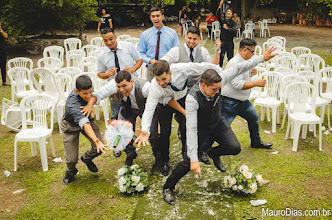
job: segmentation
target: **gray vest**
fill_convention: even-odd
[[[145,108],[146,99],[143,95],[142,93],[142,89],[146,82],[148,82],[147,80],[139,78],[132,76],[133,82],[135,86],[135,96],[136,102],[138,106],[139,110],[139,115],[141,118]],[[123,96],[121,92],[118,91],[117,93],[117,97],[119,100],[123,100]]]
[[[182,43],[179,47],[179,59],[178,63],[187,63],[192,62],[190,59],[189,55],[184,45]],[[203,62],[203,58],[201,48],[200,46],[196,46],[196,50],[195,57],[193,62],[196,63],[200,63]]]

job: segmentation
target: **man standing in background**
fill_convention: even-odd
[[[9,84],[6,84],[6,65],[7,57],[6,48],[6,44],[5,39],[8,38],[8,34],[4,31],[3,30],[1,24],[1,20],[0,23],[0,66],[2,78],[2,84],[3,86],[7,86]]]

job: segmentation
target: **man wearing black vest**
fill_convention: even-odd
[[[145,107],[146,100],[149,91],[150,83],[144,79],[133,77],[129,72],[125,71],[121,71],[116,74],[115,79],[110,80],[109,83],[104,86],[97,91],[93,93],[92,97],[89,101],[86,107],[83,107],[82,114],[90,115],[92,112],[94,103],[98,105],[100,101],[112,95],[116,95],[118,100],[121,100],[121,105],[119,113],[119,119],[126,120],[130,121],[133,125],[133,129],[135,130],[135,123],[137,117],[142,117]],[[129,166],[132,165],[133,159],[137,158],[136,149],[133,145],[132,141],[124,150],[127,155],[127,158],[125,164]],[[157,126],[151,130],[150,140],[152,147],[153,153],[156,158],[156,160],[160,160],[160,156],[156,150],[157,130]],[[167,102],[171,99],[163,99]],[[152,120],[156,120],[155,115]],[[156,123],[152,123],[152,125],[156,125]]]
[[[276,56],[271,54],[276,48],[272,48],[265,51],[264,56],[254,57],[252,59],[242,62],[223,71],[219,70],[206,69],[202,75],[199,83],[195,84],[191,89],[188,94],[185,101],[186,113],[187,154],[182,162],[178,163],[172,173],[168,178],[163,187],[163,196],[165,201],[171,205],[175,204],[176,197],[174,192],[175,186],[181,178],[187,174],[191,169],[200,176],[200,165],[198,159],[200,148],[199,146],[211,140],[218,142],[219,146],[213,148],[210,146],[207,152],[212,159],[216,168],[224,173],[226,169],[220,159],[220,155],[237,155],[241,150],[241,146],[231,128],[222,116],[220,111],[221,103],[219,100],[220,96],[221,82],[226,83],[230,80],[240,74],[235,71],[240,69],[248,71],[260,63],[268,60]]]

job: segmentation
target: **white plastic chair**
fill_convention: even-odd
[[[89,57],[84,57],[81,61],[80,65],[82,72],[97,72],[97,57],[95,56],[87,56]]]
[[[278,38],[273,38],[275,37],[268,39],[267,42],[273,42],[277,43],[282,47],[284,47],[284,44],[282,40]]]
[[[286,57],[284,56],[288,57],[291,57],[297,59],[296,55],[292,53],[284,51],[280,51],[277,56],[280,57]]]
[[[220,25],[219,21],[215,21],[212,23],[211,38],[211,39],[215,39],[219,37],[220,37],[221,32],[220,31]]]
[[[85,53],[85,57],[86,57],[90,56],[91,52],[95,51],[95,49],[96,51],[98,47],[95,45],[87,45],[83,46],[81,50],[83,50]]]
[[[254,51],[255,55],[259,56],[263,54],[262,47],[258,45],[256,45],[255,49],[255,53]]]
[[[279,67],[277,68],[273,71],[283,74],[285,76],[293,74],[296,74],[292,71],[293,70],[287,67]]]
[[[245,25],[245,29],[242,33],[242,37],[245,38],[250,38],[250,39],[254,38],[254,24],[252,23],[246,23]]]
[[[301,55],[304,54],[311,54],[311,50],[309,48],[305,47],[295,47],[291,49],[291,53],[295,54],[297,58]]]
[[[96,37],[92,38],[90,42],[92,46],[93,45],[94,45],[98,47],[105,47],[105,45],[102,37]]]
[[[66,57],[67,67],[76,67],[80,68],[80,64],[81,60],[85,57],[85,52],[81,50],[71,50],[66,53]]]
[[[91,52],[90,55],[91,56],[93,56],[98,57],[98,56],[102,51],[104,49],[99,49],[99,48],[96,50]]]
[[[313,62],[314,54],[304,54],[300,55],[297,59],[297,63],[298,67],[297,66],[298,71],[306,70],[307,71],[313,71],[313,70],[314,63]]]
[[[316,115],[315,110],[315,101],[317,94],[315,90],[314,86],[308,83],[299,82],[295,82],[287,86],[286,91],[286,102],[289,107],[288,110],[288,114],[289,118],[288,123],[285,139],[288,139],[290,128],[290,124],[292,124],[293,134],[294,135],[293,140],[293,144],[292,151],[297,151],[299,135],[300,131],[301,125],[314,125],[319,124],[319,151],[322,152],[322,122],[320,117]],[[310,108],[309,113],[307,107],[309,104]]]
[[[82,72],[80,68],[76,67],[66,67],[61,69],[57,72],[60,73],[64,73],[71,76],[72,78],[76,75]]]
[[[262,27],[263,31],[262,29],[263,35],[265,38],[266,36],[266,34],[267,32],[270,38],[270,31],[268,27],[267,21],[263,20],[262,23]]]
[[[68,96],[72,90],[72,78],[70,75],[63,73],[59,73],[55,75],[55,78],[57,86],[59,93],[59,100],[57,104],[56,105],[56,113],[57,121],[59,125],[59,132],[62,133],[60,123],[61,125],[62,116],[63,118],[64,109],[66,102]]]
[[[24,67],[30,69],[28,70],[32,70],[33,68],[33,62],[30,58],[22,57],[15,57],[17,58],[13,58],[9,60],[8,59],[7,65],[9,70],[10,69],[16,67]]]
[[[32,83],[29,79],[29,76],[30,70],[24,67],[16,67],[9,69],[8,74],[11,84],[11,97],[12,101],[16,101],[17,103],[18,98],[23,98],[30,95],[36,94],[39,92],[38,91],[34,89]]]
[[[314,54],[312,61],[313,61],[313,69],[312,71],[317,73],[318,74],[321,69],[325,68],[325,62],[323,58],[322,58],[318,55]]]
[[[139,78],[146,79],[147,79],[147,68],[145,64],[143,64],[137,71],[139,75]]]
[[[329,102],[329,104],[332,100],[332,67],[326,67],[322,69],[321,69],[319,73],[320,78],[319,85],[320,83],[319,90],[320,88],[320,93],[319,93],[322,98],[328,100]],[[327,107],[328,124],[328,128],[332,131],[330,123],[330,106]]]
[[[64,42],[65,51],[66,53],[72,50],[80,50],[82,46],[82,43],[80,39],[76,38],[67,38],[69,39],[65,39]]]
[[[260,109],[267,108],[271,108],[272,110],[272,132],[275,133],[276,131],[277,117],[278,119],[279,121],[278,113],[278,109],[281,103],[279,99],[279,88],[280,82],[283,76],[284,75],[274,72],[265,72],[260,75],[260,79],[265,79],[266,81],[265,87],[261,88],[258,98],[256,98],[254,102],[254,106],[259,106],[262,108]],[[261,111],[261,120],[265,119],[264,118],[264,111]]]
[[[48,57],[52,57],[59,58],[61,61],[63,66],[64,62],[64,48],[60,46],[49,46],[45,48],[43,52],[43,56],[44,58]]]
[[[18,132],[20,131],[21,123],[22,125],[21,111],[19,103],[13,101],[5,98],[3,98],[2,103],[2,107],[1,105],[2,110],[1,119],[1,124],[7,127],[11,130]]]
[[[289,84],[296,82],[306,82],[306,81],[305,77],[293,74],[291,74],[283,77],[280,84],[280,99],[284,104],[284,110],[282,123],[281,128],[282,130],[284,127],[285,121],[287,116],[288,108],[288,106],[286,102],[286,89]]]
[[[136,47],[134,48],[137,48],[139,40],[139,38],[129,37],[131,38],[126,39],[125,41],[130,43]]]
[[[282,67],[286,67],[292,70],[293,73],[296,73],[297,71],[297,59],[293,57],[287,56],[284,56],[276,58],[275,65],[276,63],[275,68]]]
[[[121,35],[117,37],[117,41],[127,41],[125,40],[132,37],[129,35]]]
[[[58,58],[54,57],[46,57],[38,60],[37,64],[38,68],[44,68],[48,69],[54,73],[58,72],[58,70],[62,68],[62,66],[63,62]]]
[[[48,165],[46,147],[46,138],[50,138],[50,142],[52,149],[52,156],[55,157],[55,152],[53,140],[52,136],[53,126],[53,118],[55,106],[55,102],[53,97],[43,94],[38,94],[23,98],[20,104],[21,113],[22,121],[22,128],[20,132],[15,136],[14,149],[14,171],[17,171],[17,148],[18,142],[30,142],[31,144],[32,155],[36,157],[36,147],[35,143],[38,142],[39,144],[41,158],[43,171],[48,171]],[[31,107],[32,117],[32,128],[27,128],[26,109]],[[50,124],[47,123],[47,115],[49,109],[51,114],[50,120],[51,120]]]
[[[286,38],[281,36],[275,36],[271,38],[274,39],[278,39],[282,41],[283,43],[282,47],[283,46],[285,49],[286,47]]]
[[[260,92],[260,88],[258,87],[254,87],[250,89],[250,93],[249,100],[254,100],[258,97]],[[259,76],[258,75],[254,75],[256,76],[251,77],[251,81],[255,81],[259,80]]]

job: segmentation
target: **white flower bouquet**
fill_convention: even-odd
[[[126,147],[131,141],[134,135],[133,126],[133,124],[129,121],[124,121],[120,119],[118,120],[111,120],[106,128],[105,135],[105,140],[107,141],[107,145],[113,150],[115,156],[119,156],[121,155],[121,151],[125,149]]]
[[[262,185],[267,183],[270,181],[262,179],[262,175],[258,174],[257,175],[251,170],[250,170],[248,166],[244,165],[243,165],[237,170],[229,175],[224,177],[224,183],[225,187],[237,192],[248,194],[254,194],[257,190],[258,188],[262,187]]]
[[[140,169],[138,164],[134,164],[136,165],[129,166],[125,166],[121,168],[117,171],[117,176],[116,174],[117,181],[115,185],[120,191],[120,192],[130,194],[137,192],[141,192],[146,188],[148,184],[148,180],[147,173]]]

